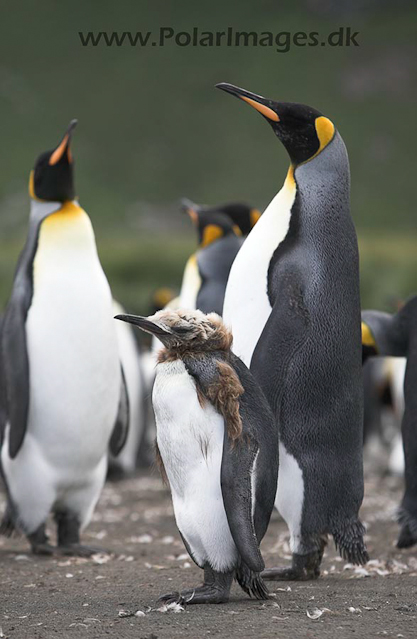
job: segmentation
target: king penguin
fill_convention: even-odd
[[[251,370],[273,408],[280,439],[279,450],[280,466],[276,506],[288,525],[293,558],[291,567],[266,570],[263,576],[268,579],[313,579],[319,576],[322,557],[328,534],[332,534],[342,556],[352,563],[365,563],[368,558],[363,539],[364,528],[358,517],[364,491],[362,454],[363,398],[361,354],[359,276],[357,239],[350,213],[349,199],[350,183],[348,157],[342,138],[331,121],[313,108],[299,104],[276,102],[223,82],[218,87],[251,105],[265,118],[289,154],[291,164],[284,184],[247,238],[231,269],[224,304],[224,320],[234,335],[234,351]]]
[[[230,218],[221,212],[211,213],[204,210],[189,208],[185,209],[196,228],[198,237],[198,250],[188,260],[184,272],[179,299],[179,308],[198,309],[205,313],[214,312],[221,315],[223,311],[223,305],[226,286],[231,266],[243,242],[242,234],[238,226],[232,222]]]
[[[232,202],[211,207],[197,204],[186,198],[182,198],[181,202],[183,210],[190,215],[194,212],[204,212],[209,215],[219,213],[227,215],[240,230],[242,236],[245,238],[255,225],[261,216],[261,212],[257,209],[245,203],[237,202]]]
[[[259,545],[266,531],[274,504],[278,467],[277,449],[278,439],[272,412],[264,395],[248,369],[230,350],[232,337],[217,314],[205,315],[199,311],[177,310],[163,310],[148,318],[122,314],[115,318],[129,322],[158,337],[165,345],[159,356],[153,393],[153,400],[157,429],[157,448],[171,491],[177,525],[187,550],[196,564],[204,570],[204,583],[202,587],[160,597],[166,603],[219,603],[228,601],[233,577],[247,593],[261,599],[268,598],[268,593],[260,574],[264,566]]]
[[[7,492],[7,506],[0,531],[9,534],[15,529],[25,533],[34,553],[51,554],[55,549],[48,541],[44,525],[51,511],[57,524],[58,550],[64,554],[87,555],[97,550],[80,544],[80,532],[89,521],[105,481],[109,441],[112,453],[120,452],[127,434],[128,403],[118,350],[117,335],[112,317],[112,295],[98,257],[93,229],[89,217],[76,201],[73,180],[73,158],[69,145],[76,122],[72,120],[59,146],[40,155],[30,176],[29,187],[31,206],[28,236],[17,265],[11,296],[6,309],[1,331],[0,410],[1,469]]]
[[[417,296],[414,296],[394,315],[377,311],[362,311],[362,340],[365,357],[373,355],[399,357],[406,357],[406,366],[404,382],[404,394],[405,406],[401,429],[402,433],[405,463],[405,492],[398,513],[398,519],[400,526],[400,532],[396,547],[403,548],[411,547],[417,543],[417,395],[416,391],[417,383]]]

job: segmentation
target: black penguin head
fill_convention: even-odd
[[[69,125],[59,145],[54,149],[43,153],[37,158],[34,169],[30,174],[29,191],[32,198],[47,201],[54,201],[63,202],[74,199],[75,195],[73,176],[73,160],[70,148],[70,144],[73,131],[77,124],[77,120],[72,120]]]
[[[276,102],[227,83],[220,83],[215,86],[243,100],[255,108],[267,120],[286,149],[294,166],[307,162],[320,153],[329,143],[334,138],[335,128],[331,121],[314,108],[302,104],[292,103]]]
[[[219,239],[228,235],[242,235],[240,228],[226,215],[217,211],[213,212],[206,208],[195,204],[188,200],[183,198],[181,205],[182,210],[188,214],[197,230],[198,238],[199,248],[204,248],[208,246]]]
[[[155,336],[169,349],[209,351],[214,350],[230,350],[232,339],[231,334],[226,328],[221,319],[216,313],[205,314],[198,310],[175,310],[168,309],[159,311],[152,316],[146,317],[131,315],[118,315],[114,318],[128,322]]]
[[[210,207],[197,204],[188,199],[184,198],[181,202],[183,210],[189,214],[191,218],[201,211],[208,215],[213,216],[218,213],[226,215],[240,231],[240,235],[247,236],[261,216],[261,212],[257,209],[252,207],[245,203],[237,202],[233,202]]]

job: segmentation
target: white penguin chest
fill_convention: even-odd
[[[66,457],[76,453],[78,459],[84,455],[92,455],[98,459],[104,454],[116,417],[120,392],[120,367],[115,326],[112,317],[112,301],[109,287],[97,255],[93,232],[87,215],[82,211],[77,214],[69,214],[68,219],[61,213],[46,219],[41,225],[38,246],[33,265],[33,296],[26,323],[26,331],[30,378],[30,398],[28,432],[46,444],[45,448],[55,459],[62,454]]]
[[[291,216],[291,210],[296,196],[296,186],[290,172],[282,188],[272,201],[248,236],[238,254],[232,266],[227,285],[223,313],[223,319],[226,325],[231,328],[233,335],[233,351],[249,368],[254,350],[271,312],[271,306],[268,296],[268,272],[271,260],[275,251],[285,238],[288,232]]]
[[[208,402],[202,408],[198,400],[195,382],[187,372],[183,362],[178,360],[171,363],[158,364],[153,393],[153,402],[156,419],[158,444],[170,485],[176,521],[179,529],[192,553],[194,559],[201,567],[208,563],[216,570],[227,571],[236,565],[238,555],[229,527],[223,501],[220,477],[223,452],[224,420]]]
[[[214,476],[220,487],[220,468],[223,449],[224,420],[207,401],[203,408],[199,402],[194,379],[189,375],[182,360],[157,364],[155,382],[153,392],[153,403],[156,419],[158,444],[165,466],[172,491],[182,498],[188,492],[194,492],[197,484],[201,486],[201,478],[208,473]]]

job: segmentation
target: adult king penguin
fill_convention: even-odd
[[[93,230],[89,217],[74,198],[73,163],[70,143],[76,120],[70,124],[60,144],[53,150],[40,155],[30,176],[31,213],[27,240],[18,262],[11,295],[5,314],[1,334],[0,404],[1,468],[7,491],[7,507],[0,530],[7,534],[17,529],[25,533],[34,553],[51,554],[54,550],[45,533],[45,523],[52,510],[57,524],[59,551],[65,554],[88,555],[97,550],[80,544],[80,532],[89,521],[105,480],[109,442],[112,452],[117,453],[123,445],[127,432],[128,404],[119,357],[116,333],[112,315],[112,295],[98,257]]]
[[[402,433],[405,463],[405,491],[398,515],[398,519],[400,526],[400,533],[397,543],[398,548],[405,548],[410,547],[417,543],[417,395],[416,391],[417,383],[417,296],[413,296],[395,315],[376,311],[363,311],[362,316],[362,339],[364,351],[364,357],[374,355],[400,357],[407,357],[404,385],[405,408],[402,423]]]
[[[234,351],[250,368],[270,402],[280,437],[280,466],[276,506],[288,525],[293,558],[291,568],[265,570],[264,577],[270,579],[311,579],[319,576],[321,561],[328,534],[332,534],[342,556],[353,563],[365,563],[368,558],[363,539],[364,529],[357,516],[363,497],[362,436],[363,395],[361,361],[360,308],[357,240],[349,209],[350,180],[348,159],[344,143],[332,122],[318,111],[306,105],[276,102],[223,82],[218,87],[246,102],[263,115],[287,150],[291,162],[285,182],[246,240],[231,269],[224,305],[224,320],[234,334]]]
[[[204,569],[204,583],[202,587],[179,593],[168,594],[160,598],[166,603],[176,601],[180,603],[219,603],[228,601],[231,584],[234,576],[245,592],[261,599],[267,598],[268,594],[260,574],[264,566],[258,546],[267,529],[275,498],[278,464],[276,452],[278,441],[273,415],[266,399],[248,369],[230,350],[232,337],[217,314],[205,315],[199,311],[165,310],[147,318],[121,314],[115,318],[129,322],[158,337],[165,347],[159,355],[153,394],[153,400],[157,429],[157,445],[171,490],[176,521],[187,550],[197,565]]]
[[[198,309],[205,313],[213,312],[222,315],[225,290],[231,266],[243,242],[242,234],[239,228],[229,217],[222,213],[213,213],[203,210],[183,207],[190,217],[197,230],[198,238],[198,251],[188,259],[185,269],[179,299],[179,308]]]

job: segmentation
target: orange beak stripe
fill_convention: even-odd
[[[250,98],[243,96],[239,96],[243,100],[253,107],[259,112],[266,117],[271,120],[277,122],[279,121],[279,117],[273,110],[266,106],[261,104]]]
[[[51,156],[49,160],[49,165],[55,165],[61,158],[67,146],[69,137],[68,138],[68,134],[66,134],[63,139],[59,146],[56,149]],[[68,154],[68,158],[71,163],[72,158],[70,154]]]

